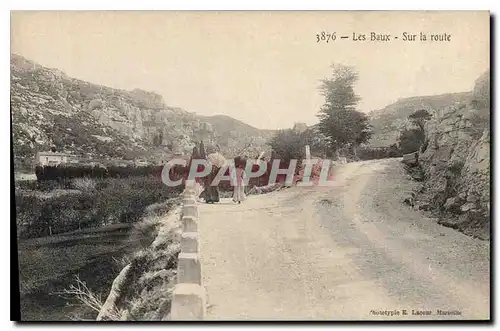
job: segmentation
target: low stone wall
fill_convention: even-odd
[[[201,263],[199,257],[198,216],[198,200],[196,195],[198,190],[194,182],[188,181],[183,195],[182,221],[181,251],[178,258],[177,283],[172,294],[171,313],[164,319],[169,320],[203,320],[206,312],[206,293],[202,283]]]

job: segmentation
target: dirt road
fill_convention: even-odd
[[[408,180],[398,159],[388,159],[347,164],[338,169],[334,187],[297,187],[260,196],[251,196],[242,205],[235,205],[228,199],[213,205],[201,204],[199,225],[202,272],[208,299],[207,319],[226,320],[370,320],[488,319],[490,315],[489,243],[468,237],[452,229],[443,227],[420,212],[412,210],[401,202],[416,184]]]

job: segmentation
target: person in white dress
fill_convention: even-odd
[[[246,199],[245,188],[245,172],[243,166],[244,165],[238,164],[240,165],[236,166],[235,173],[236,177],[233,196],[233,200],[234,202],[239,204]]]

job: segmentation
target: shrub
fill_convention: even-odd
[[[425,139],[425,135],[423,131],[419,128],[420,129],[408,129],[404,130],[400,133],[399,142],[398,140],[399,148],[403,154],[413,153],[419,150]]]
[[[73,180],[72,185],[75,189],[85,192],[90,192],[95,190],[96,188],[96,182],[89,178],[85,177],[83,178],[77,178]]]
[[[33,180],[15,180],[15,187],[20,189],[31,190],[35,190],[37,187],[37,182]]]
[[[155,203],[150,205],[145,208],[145,216],[160,216],[164,215],[171,209],[175,199],[169,199],[169,200],[162,202]]]
[[[59,181],[53,180],[49,180],[45,181],[37,181],[36,188],[37,190],[45,192],[54,191],[52,190],[60,189],[64,188],[64,183]]]
[[[300,159],[304,158],[305,154],[305,145],[309,144],[308,138],[305,133],[301,132],[292,129],[280,130],[275,136],[273,136],[269,143],[273,150],[276,154],[276,156],[286,161],[293,159]]]
[[[94,99],[89,102],[89,110],[101,109],[103,107],[103,103],[102,100],[98,99]]]
[[[159,178],[149,176],[147,177],[135,177],[119,179],[111,178],[98,180],[92,184],[87,180],[81,182],[86,184],[85,189],[78,193],[53,195],[48,194],[42,195],[40,191],[22,192],[16,192],[16,216],[18,232],[18,236],[26,238],[37,237],[92,227],[98,227],[111,224],[122,223],[132,223],[138,221],[143,214],[147,206],[157,203],[164,202],[178,195],[183,187],[168,187],[161,182]],[[154,209],[149,213],[159,213],[169,207],[165,206]],[[89,189],[95,185],[95,189]]]
[[[454,161],[448,168],[448,169],[452,174],[456,176],[460,174],[463,168],[465,163],[462,161]]]
[[[394,144],[389,147],[375,148],[365,147],[361,147],[357,149],[357,155],[360,160],[364,160],[379,159],[386,158],[399,157],[403,155],[402,151],[398,148],[396,144]]]

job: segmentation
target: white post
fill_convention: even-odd
[[[311,159],[310,146],[308,145],[306,145],[305,148],[306,159]]]

